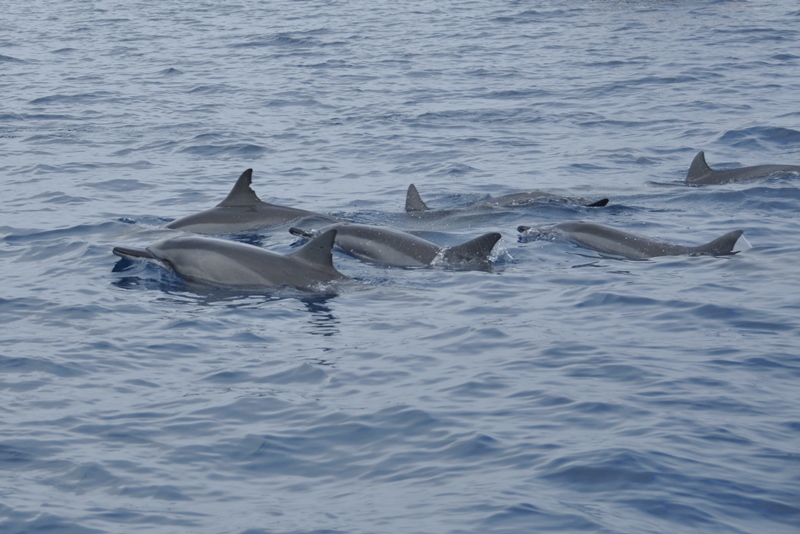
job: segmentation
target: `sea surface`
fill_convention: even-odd
[[[0,530],[5,533],[708,533],[798,533],[800,522],[800,176],[779,176],[756,182],[704,187],[683,185],[689,163],[701,149],[714,169],[770,163],[800,165],[800,5],[794,0],[293,1],[29,2],[3,1],[0,34]],[[138,247],[180,232],[164,229],[169,221],[217,205],[246,168],[254,168],[253,188],[262,200],[417,233],[441,245],[453,245],[494,230],[503,233],[489,268],[389,268],[335,253],[335,267],[355,280],[332,294],[296,291],[239,292],[191,284],[156,263],[121,260],[110,252],[117,245]],[[517,225],[545,228],[566,220],[586,220],[676,243],[700,245],[734,229],[745,230],[734,257],[662,257],[642,262],[607,257],[559,239],[519,239]],[[605,209],[549,203],[478,210],[461,208],[491,197],[531,190],[611,201]],[[299,246],[287,226],[229,237],[287,254]],[[436,215],[416,218],[404,212],[406,188],[413,182]]]

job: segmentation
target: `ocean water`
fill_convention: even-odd
[[[794,0],[555,0],[500,2],[184,2],[5,2],[0,27],[0,453],[0,531],[7,533],[187,532],[208,533],[727,532],[800,532],[800,177],[786,176],[750,183],[689,189],[682,183],[689,164],[700,149],[714,168],[770,163],[800,164],[800,8]],[[192,286],[156,264],[119,261],[112,246],[143,246],[169,234],[166,222],[216,205],[245,168],[254,168],[254,189],[263,200],[415,232],[446,246],[495,230],[503,234],[490,269],[387,269],[335,253],[336,267],[355,280],[332,295],[297,292],[240,293]],[[735,257],[663,257],[645,262],[608,258],[559,240],[519,240],[517,225],[545,227],[567,220],[592,221],[674,242],[699,245],[736,228],[746,232]],[[530,190],[612,201],[603,209],[550,203],[475,211],[457,209],[488,197]],[[287,226],[233,237],[286,254],[297,246]],[[443,217],[410,217],[402,207],[410,182]]]

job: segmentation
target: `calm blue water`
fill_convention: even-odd
[[[293,2],[9,2],[0,21],[0,325],[0,531],[5,532],[377,533],[558,532],[799,532],[800,516],[800,178],[773,178],[760,183],[689,189],[681,183],[696,151],[704,150],[712,167],[800,162],[800,9],[794,0],[769,1]],[[245,168],[254,167],[254,189],[264,200],[414,231],[442,244],[453,244],[492,230],[504,235],[490,271],[377,268],[337,253],[334,263],[357,282],[331,297],[291,294],[246,295],[186,287],[179,278],[152,264],[118,264],[113,245],[142,246],[169,234],[165,222],[218,204]],[[571,219],[590,220],[676,242],[699,245],[735,228],[746,231],[740,254],[730,258],[682,257],[640,262],[606,259],[562,241],[518,241],[517,225],[543,227]],[[417,220],[402,213],[406,189],[413,181],[431,207],[456,208],[481,199],[529,189],[612,200],[605,209],[547,205]],[[241,237],[283,253],[294,249],[287,227]]]

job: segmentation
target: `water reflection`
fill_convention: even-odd
[[[316,296],[312,297],[302,298],[301,301],[305,306],[307,311],[311,313],[311,317],[310,321],[311,329],[310,333],[327,337],[329,337],[339,333],[339,321],[327,304],[334,296]]]

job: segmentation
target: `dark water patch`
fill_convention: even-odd
[[[428,111],[413,118],[405,118],[402,122],[407,122],[410,126],[419,127],[456,127],[468,124],[533,124],[543,120],[539,112],[528,108],[519,108],[504,110],[498,110],[490,108],[485,109],[469,110]]]
[[[260,36],[252,38],[248,41],[236,43],[228,46],[235,49],[250,48],[273,47],[295,49],[307,49],[322,46],[324,43],[310,36],[297,36],[296,34],[284,33],[279,33],[266,38]]]
[[[152,185],[140,181],[135,179],[128,179],[117,178],[95,182],[86,182],[83,186],[94,189],[118,192],[128,192],[148,189],[152,189]]]
[[[147,511],[137,511],[128,507],[122,508],[107,508],[93,507],[88,509],[94,522],[101,522],[108,523],[114,528],[119,528],[119,525],[144,525],[150,528],[183,527],[197,529],[208,523],[203,520],[211,514],[203,513],[172,512],[168,515]]]
[[[178,487],[170,485],[151,485],[149,486],[140,486],[136,487],[126,486],[121,488],[118,493],[124,497],[130,497],[142,499],[154,499],[173,502],[182,501],[191,501],[192,499],[184,494]]]
[[[84,197],[77,197],[59,192],[46,192],[31,198],[37,198],[41,199],[43,203],[52,204],[83,204],[91,201],[91,199]]]
[[[6,243],[18,245],[30,245],[37,242],[44,241],[59,240],[66,247],[80,246],[83,242],[75,241],[81,237],[86,238],[93,235],[114,235],[118,233],[125,233],[127,225],[118,221],[108,221],[103,223],[93,224],[81,224],[67,228],[41,231],[33,229],[28,230],[16,229],[15,233],[2,238]],[[55,247],[51,250],[40,249],[36,250],[29,250],[28,254],[41,254],[47,257],[61,253],[65,250]]]
[[[485,398],[494,397],[497,393],[497,391],[505,389],[507,385],[498,381],[498,377],[493,377],[489,376],[480,381],[473,380],[449,389],[447,391],[454,395],[473,398]]]
[[[0,298],[0,323],[7,325],[37,313],[41,310],[46,308],[51,304],[47,301],[42,299],[29,297],[27,298]]]
[[[503,449],[502,444],[492,437],[483,433],[455,438],[443,449],[438,452],[437,456],[458,461],[482,461],[488,457],[493,457],[500,453]]]
[[[506,506],[499,511],[495,511],[482,520],[480,524],[490,532],[556,532],[602,532],[602,525],[576,513],[565,511],[555,512],[543,507],[538,507],[531,503],[524,502]]]
[[[86,372],[81,365],[74,363],[58,363],[46,357],[13,357],[0,355],[0,373],[10,373],[26,375],[32,373],[43,373],[65,378],[72,378],[84,376]]]
[[[703,527],[716,529],[725,526],[719,524],[713,514],[704,511],[697,507],[682,503],[666,501],[660,498],[643,498],[641,499],[624,499],[619,502],[659,519],[667,520],[670,524],[678,524],[686,527],[703,528]]]
[[[326,69],[353,68],[356,68],[351,64],[345,60],[337,59],[332,59],[322,62],[318,63],[304,64],[298,64],[297,67],[303,68]]]
[[[30,534],[47,533],[70,534],[104,534],[108,531],[87,527],[76,523],[74,519],[62,517],[48,512],[42,512],[28,513],[16,511],[4,514],[13,517],[0,523],[0,530],[5,533],[10,534]]]
[[[66,473],[59,476],[46,479],[46,483],[55,487],[60,490],[75,493],[81,495],[99,488],[112,488],[121,484],[122,480],[108,471],[98,463],[92,462],[77,466]]]
[[[211,85],[205,84],[196,86],[186,92],[189,94],[210,94],[225,93],[231,91],[232,89],[228,84],[223,83]]]
[[[33,449],[26,447],[15,446],[8,444],[0,443],[0,466],[5,470],[33,462],[34,458],[30,454]]]
[[[54,121],[77,122],[86,122],[87,117],[60,114],[38,113],[0,113],[0,121],[15,121],[25,123],[32,121]],[[39,128],[37,125],[31,128]]]
[[[12,56],[0,55],[0,63],[13,63],[24,64],[28,62],[26,61]]]
[[[541,477],[580,492],[635,491],[653,488],[659,483],[660,473],[669,472],[665,467],[639,452],[627,450],[605,450],[600,458],[597,453],[579,457],[566,456],[553,461],[543,467]]]

